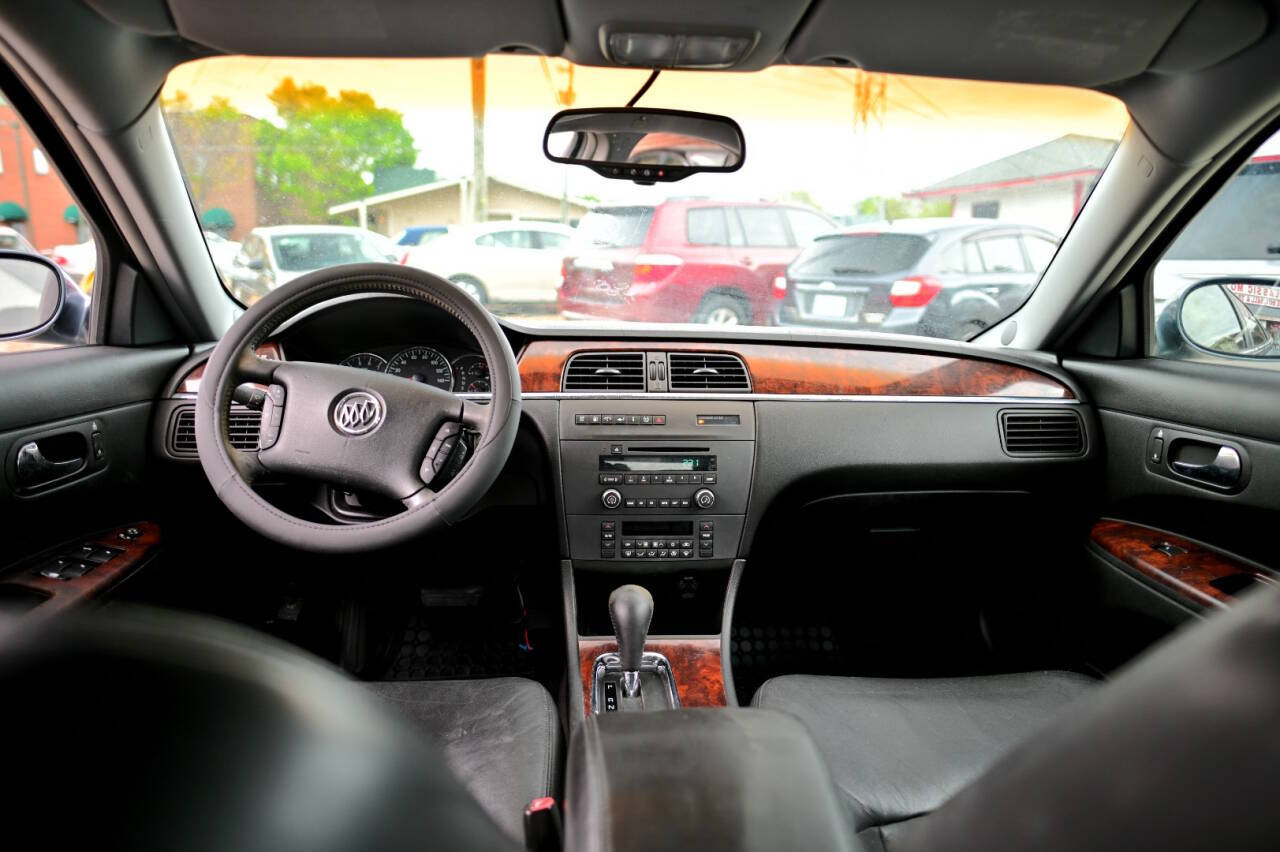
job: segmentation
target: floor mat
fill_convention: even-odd
[[[479,630],[451,611],[438,616],[429,610],[410,617],[402,630],[400,647],[384,676],[383,680],[423,680],[507,676],[532,676],[534,672],[533,652],[525,645],[519,627]]]
[[[770,625],[766,626],[736,625],[732,629],[730,646],[732,671],[740,703],[749,703],[756,690],[765,680],[778,675],[802,672],[816,674],[846,672],[848,664],[845,652],[831,627],[822,625]]]

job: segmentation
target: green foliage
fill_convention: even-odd
[[[185,93],[180,92],[163,103],[166,120],[175,146],[181,155],[185,175],[197,209],[204,210],[224,202],[226,194],[238,184],[251,178],[258,122],[235,109],[226,97],[214,97],[203,107],[197,109]]]
[[[328,222],[328,206],[370,194],[368,177],[381,170],[412,166],[417,158],[413,138],[404,126],[401,112],[377,106],[371,95],[346,89],[331,97],[324,86],[312,84],[297,85],[292,78],[285,78],[269,96],[278,111],[281,124],[259,121],[256,173],[262,220],[278,223]]]
[[[948,217],[952,215],[952,205],[950,200],[942,199],[923,201],[918,199],[888,198],[881,196],[874,196],[860,200],[855,206],[855,213],[861,217],[883,218],[889,221],[895,221],[900,219],[930,217]]]

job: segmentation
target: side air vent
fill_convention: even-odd
[[[169,436],[168,449],[173,456],[194,458],[198,456],[195,429],[195,412],[193,407],[183,407],[178,410],[173,418]],[[261,413],[253,410],[237,407],[229,413],[229,436],[233,447],[244,450],[253,450],[257,448]]]
[[[645,357],[643,352],[591,352],[574,355],[569,361],[565,370],[562,387],[566,391],[644,392],[646,388],[645,371]]]
[[[999,413],[1001,437],[1005,452],[1012,456],[1075,456],[1084,452],[1085,444],[1082,420],[1077,412],[1068,410],[1060,411],[1038,409],[1034,410],[1006,410]]]
[[[669,391],[750,391],[750,382],[745,364],[737,356],[725,354],[682,352],[669,352],[668,356],[669,370]]]

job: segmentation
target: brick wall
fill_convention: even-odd
[[[20,205],[27,213],[28,221],[4,223],[18,230],[39,250],[48,250],[59,244],[75,243],[80,241],[76,226],[64,221],[64,212],[74,201],[51,162],[45,174],[37,173],[33,152],[40,147],[9,104],[0,103],[0,202],[10,201]]]

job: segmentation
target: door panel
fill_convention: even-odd
[[[1181,362],[1149,358],[1114,361],[1079,359],[1063,361],[1097,407],[1107,463],[1099,510],[1101,519],[1085,544],[1090,587],[1079,640],[1090,663],[1103,672],[1116,667],[1185,620],[1205,617],[1277,576],[1272,569],[1280,567],[1276,530],[1280,529],[1280,423],[1275,402],[1280,398],[1280,372],[1249,367]],[[1243,461],[1239,480],[1233,488],[1202,482],[1175,469],[1174,462],[1208,459],[1219,447],[1230,447]],[[1153,448],[1157,436],[1165,443]]]
[[[146,475],[152,405],[171,374],[189,353],[188,346],[136,349],[96,346],[0,356],[0,381],[4,402],[0,407],[0,457],[4,463],[0,481],[0,510],[5,520],[5,551],[0,566],[8,566],[28,554],[112,526],[146,519],[152,497]],[[37,454],[52,466],[43,469],[31,462]]]

